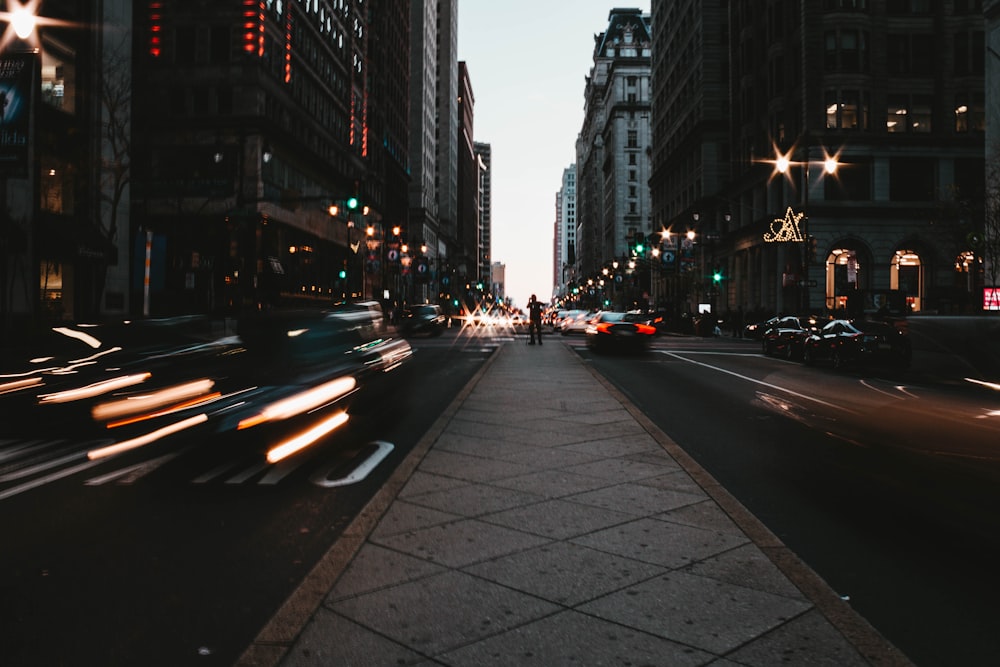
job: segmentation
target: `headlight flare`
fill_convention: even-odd
[[[268,463],[274,464],[310,446],[347,422],[350,418],[345,410],[329,417],[310,429],[270,449],[266,455]]]
[[[65,403],[101,395],[113,391],[142,383],[151,377],[151,372],[143,373],[113,378],[77,388],[39,396],[39,403]]]
[[[164,437],[208,421],[207,415],[201,414],[164,427],[145,435],[121,442],[102,448],[88,452],[86,457],[90,460],[108,457],[149,444]]]
[[[354,391],[357,384],[356,378],[350,376],[344,376],[269,405],[255,414],[240,421],[237,427],[237,431],[271,421],[282,420],[311,411],[316,408],[333,402]]]
[[[90,413],[95,421],[108,421],[130,415],[152,411],[158,408],[174,403],[205,395],[214,387],[214,381],[206,378],[153,391],[148,394],[95,405]]]

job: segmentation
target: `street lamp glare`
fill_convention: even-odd
[[[824,169],[827,174],[833,174],[837,171],[838,163],[835,157],[827,157],[824,161]]]
[[[33,12],[27,7],[20,6],[13,9],[10,16],[10,22],[18,38],[24,40],[31,36],[34,33],[36,25],[36,18]]]
[[[788,157],[784,155],[780,155],[782,156],[778,156],[775,162],[775,167],[777,171],[783,174],[788,173],[790,166],[790,161]]]

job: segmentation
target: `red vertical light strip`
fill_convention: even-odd
[[[163,2],[149,2],[149,9],[150,32],[149,43],[149,55],[157,59],[162,53],[162,18]]]
[[[362,125],[362,156],[367,158],[368,150],[368,138],[369,134],[368,119],[368,95],[366,90],[363,94]]]
[[[285,74],[284,79],[285,83],[290,83],[292,72],[291,63],[292,41],[292,14],[291,3],[288,1],[286,10],[285,29],[285,52],[284,56],[285,60],[284,69]]]
[[[263,56],[265,8],[264,3],[259,0],[243,0],[242,8],[242,49],[246,54],[254,55]]]
[[[349,143],[351,146],[355,145],[356,125],[357,124],[356,105],[357,98],[356,94],[352,91],[351,96],[350,117],[349,128],[350,126],[349,137]]]

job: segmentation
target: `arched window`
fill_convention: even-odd
[[[901,249],[896,251],[892,259],[890,275],[890,289],[903,292],[907,304],[911,311],[920,311],[923,292],[923,269],[920,255],[912,250]]]

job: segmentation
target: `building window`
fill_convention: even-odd
[[[932,131],[932,119],[931,114],[933,97],[927,95],[913,95],[912,102],[908,118],[910,122],[910,131],[918,133],[928,133]]]
[[[75,54],[69,51],[61,52],[50,44],[46,44],[46,49],[42,51],[41,62],[41,98],[44,103],[68,113],[75,113],[75,103],[76,91],[75,87],[76,69],[74,63]]]
[[[627,139],[627,147],[632,148],[638,148],[638,134],[636,130],[628,130]]]
[[[848,90],[827,90],[826,95],[826,128],[831,129],[866,130],[870,129],[869,115],[870,97],[868,91]]]
[[[824,10],[829,12],[838,11],[845,11],[868,12],[868,0],[824,0]]]
[[[840,158],[838,168],[835,175],[824,177],[823,182],[825,199],[833,201],[872,201],[872,178],[873,170],[871,158]]]
[[[890,159],[890,200],[895,201],[932,201],[935,196],[935,171],[936,163],[933,158],[902,157]]]

